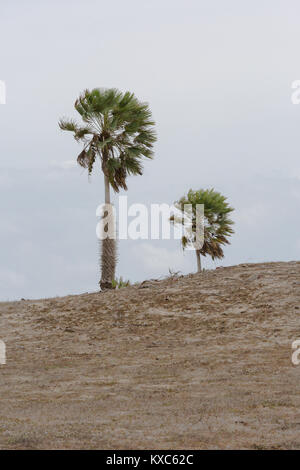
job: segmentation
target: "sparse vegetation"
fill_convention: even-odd
[[[127,287],[131,285],[130,280],[123,280],[122,276],[119,276],[121,277],[115,279],[112,281],[112,285],[113,289],[118,289]]]
[[[0,449],[188,449],[265,448],[300,449],[299,418],[300,397],[299,390],[299,367],[291,363],[291,340],[299,337],[300,262],[240,265],[205,272],[202,276],[191,275],[151,282],[126,289],[58,298],[0,304],[0,330],[8,345],[7,364],[0,367],[2,377],[0,409]]]

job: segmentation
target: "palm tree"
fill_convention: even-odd
[[[73,120],[61,119],[58,124],[62,130],[73,132],[75,140],[83,143],[83,148],[77,159],[78,164],[84,168],[88,169],[88,173],[91,174],[97,157],[99,157],[104,178],[105,196],[105,208],[108,210],[112,208],[110,198],[110,186],[117,194],[121,188],[127,190],[127,175],[143,175],[142,157],[153,158],[153,145],[156,140],[156,135],[154,129],[154,122],[148,104],[138,100],[133,93],[127,92],[123,93],[116,89],[102,89],[96,88],[91,91],[85,90],[75,102],[75,108],[82,118],[83,124],[79,125]],[[116,241],[114,237],[108,236],[102,240],[101,267],[101,276],[100,285],[101,289],[112,288],[112,282],[115,278],[116,258]],[[103,231],[111,233],[109,223],[115,223],[109,218]]]
[[[195,246],[196,240],[196,231],[201,229],[196,224],[197,205],[204,205],[204,231],[203,244],[201,248],[196,248],[197,267],[197,271],[201,273],[201,255],[205,256],[208,255],[213,259],[220,259],[224,257],[222,246],[230,243],[227,237],[234,233],[231,227],[234,222],[228,216],[234,209],[228,205],[224,196],[212,189],[194,191],[191,189],[186,196],[184,196],[174,204],[176,208],[181,216],[175,215],[171,216],[170,221],[175,224],[181,223],[182,224],[186,223],[188,218],[188,223],[190,230],[186,231],[182,237],[181,242],[183,249]],[[190,205],[191,211],[187,213],[185,210],[185,205]],[[185,214],[185,221],[182,215]]]

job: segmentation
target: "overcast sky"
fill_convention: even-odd
[[[81,150],[70,134],[59,131],[57,123],[61,116],[76,117],[73,105],[78,94],[85,88],[112,87],[135,92],[138,98],[149,102],[156,124],[158,136],[154,160],[146,162],[144,175],[129,178],[129,202],[170,204],[190,189],[213,187],[225,194],[234,208],[235,234],[221,262],[203,261],[206,268],[249,262],[296,260],[300,258],[300,106],[291,104],[292,82],[300,78],[299,44],[300,40],[299,18],[300,2],[291,0],[248,2],[237,0],[153,0],[101,1],[92,0],[14,1],[2,0],[0,16],[0,80],[5,80],[7,90],[6,105],[0,105],[0,199],[1,213],[0,300],[62,295],[96,290],[99,276],[95,210],[104,197],[102,174],[95,174],[89,181],[86,172],[71,164]],[[133,281],[166,275],[169,268],[186,273],[196,270],[195,254],[190,251],[183,255],[178,241],[121,241],[119,248],[118,274]]]

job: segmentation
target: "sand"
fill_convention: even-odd
[[[0,339],[6,343],[7,364],[0,366],[0,449],[296,449],[300,449],[300,367],[292,364],[292,342],[300,337],[300,262],[237,265],[182,277],[174,277],[161,281],[151,281],[115,291],[41,300],[0,303]]]

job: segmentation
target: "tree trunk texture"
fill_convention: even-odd
[[[200,250],[196,250],[197,264],[197,271],[198,273],[201,272],[201,261]]]
[[[112,289],[112,282],[115,278],[116,262],[117,258],[116,253],[116,239],[112,238],[108,237],[100,241],[101,243],[101,258],[100,262],[101,270],[101,275],[100,286],[101,290]],[[104,174],[105,192],[105,204],[110,205],[110,185],[108,177]],[[111,233],[109,227],[105,227],[103,231]],[[109,223],[116,224],[113,216]]]

